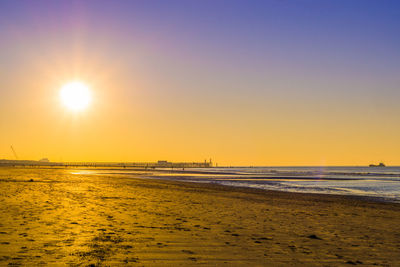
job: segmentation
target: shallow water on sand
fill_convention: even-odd
[[[234,167],[230,168],[215,168],[159,170],[144,172],[140,175],[144,177],[183,181],[215,183],[224,185],[245,187],[293,192],[352,195],[383,198],[382,200],[393,202],[400,202],[400,167],[386,167],[382,168],[378,167]],[[100,170],[95,173],[120,174],[137,174],[137,172],[132,170]]]

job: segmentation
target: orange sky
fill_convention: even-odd
[[[59,89],[68,79],[55,74],[69,72],[65,70],[52,69],[53,76],[49,74],[32,73],[32,77],[27,76],[25,81],[14,82],[15,92],[10,94],[7,102],[0,107],[0,112],[10,114],[1,118],[2,131],[0,140],[1,158],[12,158],[11,143],[15,148],[21,159],[39,159],[46,156],[53,161],[153,161],[164,159],[171,161],[201,161],[206,158],[224,165],[363,165],[373,162],[385,161],[388,165],[399,163],[398,127],[391,124],[396,118],[388,107],[383,116],[378,116],[371,111],[355,104],[351,108],[351,115],[346,105],[357,99],[348,99],[348,103],[331,101],[320,103],[311,98],[298,103],[290,98],[285,105],[269,100],[268,93],[262,98],[256,97],[240,98],[235,92],[226,96],[216,94],[211,96],[199,94],[189,95],[155,91],[153,85],[133,77],[127,80],[117,74],[98,73],[102,80],[88,72],[80,77],[91,86],[93,97],[91,105],[85,110],[75,113],[65,108],[59,100]]]

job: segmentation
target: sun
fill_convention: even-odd
[[[92,99],[91,93],[89,87],[85,84],[81,82],[77,81],[73,81],[66,84],[62,86],[60,90],[60,94],[61,102],[69,109],[73,111],[80,111],[86,108],[90,103]]]

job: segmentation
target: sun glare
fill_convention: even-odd
[[[63,104],[69,109],[75,111],[79,111],[84,109],[90,104],[91,100],[91,94],[89,89],[88,86],[81,82],[76,81],[65,84],[60,90],[60,97]]]

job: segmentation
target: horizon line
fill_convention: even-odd
[[[45,166],[50,166],[54,164],[75,164],[79,165],[102,164],[117,164],[122,166],[127,165],[133,165],[131,167],[135,167],[134,164],[152,164],[161,165],[182,164],[205,164],[210,165],[206,167],[231,168],[235,168],[233,167],[241,168],[278,167],[375,167],[368,164],[362,165],[361,164],[353,165],[346,164],[344,165],[306,165],[262,165],[241,165],[227,164],[221,165],[215,164],[210,161],[180,161],[172,162],[174,161],[161,160],[149,162],[143,161],[46,161],[26,159],[0,159],[0,161],[13,162],[29,162],[41,164]],[[399,165],[385,165],[385,167],[400,167],[400,163]]]

